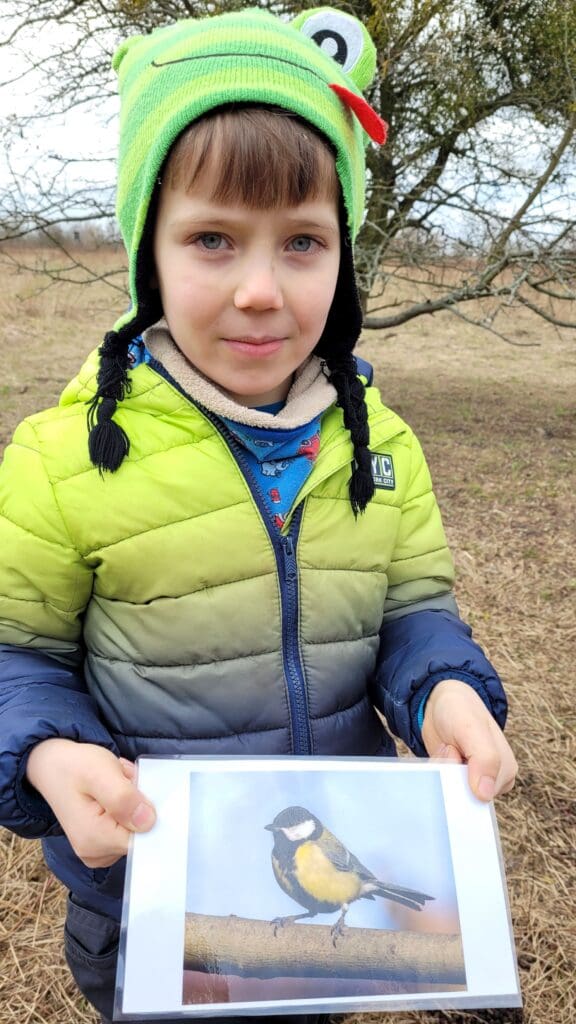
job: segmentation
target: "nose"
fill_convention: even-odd
[[[284,304],[283,294],[278,277],[277,269],[272,259],[263,258],[256,261],[249,260],[242,268],[235,291],[234,302],[237,309],[252,309],[262,311],[273,309],[281,309]]]

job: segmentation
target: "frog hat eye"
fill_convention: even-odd
[[[312,39],[319,47],[336,61],[360,89],[366,88],[370,83],[374,75],[376,62],[375,48],[365,28],[356,18],[330,8],[320,8],[302,14],[292,22],[293,26],[299,28],[302,33]]]
[[[372,82],[376,68],[376,53],[374,45],[365,27],[355,17],[328,7],[303,12],[291,24],[316,43],[321,50],[334,59],[351,83],[361,92]],[[360,94],[338,83],[334,83],[329,86],[356,116],[371,139],[380,144],[386,141],[387,125]]]

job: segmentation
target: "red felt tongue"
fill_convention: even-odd
[[[384,144],[387,137],[388,125],[373,109],[364,98],[338,84],[331,84],[329,86],[354,113],[367,133],[373,141],[379,144]]]

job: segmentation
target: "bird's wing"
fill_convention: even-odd
[[[292,888],[289,876],[284,870],[279,860],[272,854],[272,866],[275,877],[281,889],[290,896],[292,896]]]
[[[356,874],[364,881],[372,880],[377,881],[375,877],[328,829],[324,829],[323,837],[323,849],[327,857],[337,870]]]

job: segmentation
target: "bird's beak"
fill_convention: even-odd
[[[263,827],[267,830],[272,831],[276,830],[275,829],[275,826],[272,824],[268,824]]]

